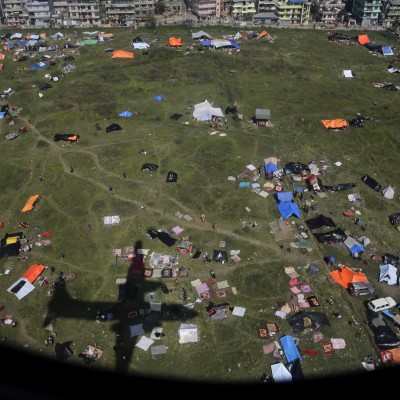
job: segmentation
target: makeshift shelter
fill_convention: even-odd
[[[367,174],[366,174],[361,177],[361,180],[371,188],[377,192],[380,192],[382,188],[382,187],[376,180],[372,178]]]
[[[357,40],[359,44],[364,45],[370,42],[371,42],[371,41],[368,36],[367,34],[363,34],[358,36]]]
[[[322,123],[326,129],[343,130],[348,126],[348,124],[347,120],[341,119],[332,119],[330,120],[321,120]]]
[[[265,30],[261,32],[260,32],[257,37],[257,39],[259,38],[266,37],[266,38],[270,36],[268,32]]]
[[[116,50],[112,52],[112,59],[133,59],[134,57],[134,53],[132,52],[121,50]]]
[[[289,363],[297,359],[301,360],[302,362],[302,358],[293,337],[289,335],[285,335],[280,338],[281,345],[286,358]]]
[[[212,106],[213,105],[206,100],[204,102],[194,105],[193,117],[198,121],[210,121],[215,117],[219,118],[223,118],[225,116],[224,115],[221,108],[217,108]]]
[[[179,342],[180,344],[193,342],[198,342],[200,339],[198,334],[198,330],[197,325],[193,324],[181,324],[178,331],[179,335]]]
[[[168,42],[170,47],[181,47],[182,45],[182,38],[170,37]]]
[[[177,173],[176,173],[173,171],[169,171],[167,174],[166,182],[168,183],[172,183],[177,182],[177,177],[178,177]]]
[[[396,226],[400,224],[400,213],[394,213],[389,216],[389,220],[392,225],[396,225]]]
[[[316,324],[325,326],[330,328],[330,323],[325,313],[319,312],[301,311],[291,316],[285,320],[292,326],[293,332],[301,332],[305,327],[314,325]]]
[[[54,137],[54,141],[61,141],[76,142],[79,140],[80,136],[81,135],[71,134],[55,134]]]
[[[394,197],[394,191],[393,187],[389,185],[383,189],[382,190],[382,194],[384,198],[389,199],[393,199]]]
[[[40,195],[36,194],[36,195],[31,196],[27,201],[25,205],[22,209],[21,212],[25,212],[33,210],[38,202],[40,201]]]
[[[149,229],[147,233],[153,239],[158,238],[166,245],[170,247],[174,245],[176,242],[178,240],[170,236],[167,232],[163,231],[158,231],[154,229]]]
[[[267,175],[273,174],[274,172],[278,170],[278,166],[274,163],[270,161],[271,162],[266,163],[265,166],[265,171]]]
[[[32,264],[28,269],[22,276],[22,278],[26,279],[31,283],[33,283],[39,276],[43,271],[45,268],[46,267],[40,264]]]
[[[213,253],[212,260],[216,262],[224,264],[224,263],[228,261],[228,255],[226,251],[218,250],[214,250]]]
[[[282,362],[278,362],[280,363],[272,364],[271,367],[272,377],[275,383],[284,383],[291,382],[293,378],[291,374]]]
[[[295,217],[301,218],[301,214],[299,209],[296,203],[292,202],[283,202],[277,205],[278,209],[280,212],[283,219],[286,219],[292,216],[297,216]]]
[[[350,236],[349,236],[345,239],[344,243],[349,250],[352,255],[353,255],[356,253],[365,252],[365,251],[364,247],[353,238]]]
[[[132,112],[128,111],[124,111],[120,113],[119,116],[124,117],[130,117],[134,114]]]
[[[269,109],[259,109],[257,108],[255,112],[255,122],[257,126],[267,126],[267,124],[270,119],[270,115],[271,113]]]
[[[109,133],[120,130],[122,130],[121,126],[115,123],[112,124],[106,128],[106,132]]]
[[[193,40],[208,39],[212,39],[211,35],[210,35],[206,32],[201,30],[197,32],[191,34],[191,39]]]
[[[98,36],[99,41],[108,41],[114,39],[114,37],[113,33],[100,33]]]
[[[1,239],[0,244],[0,260],[2,257],[17,256],[19,255],[20,244],[20,240],[24,236],[22,232],[18,232],[16,233],[8,234],[7,232],[3,239]]]
[[[158,165],[150,163],[146,163],[142,165],[141,170],[142,171],[147,171],[156,172],[158,168]]]
[[[56,359],[60,360],[64,360],[68,358],[73,355],[73,352],[70,346],[74,342],[70,341],[67,341],[69,342],[57,343],[56,343],[55,347]]]
[[[334,281],[346,289],[348,289],[351,283],[358,282],[369,283],[367,278],[365,274],[361,272],[356,272],[345,266],[340,267],[342,268],[331,271],[330,274]]]
[[[10,286],[7,290],[8,292],[13,294],[20,300],[22,299],[32,292],[35,288],[36,287],[25,278],[20,278]]]
[[[141,50],[148,49],[150,46],[150,44],[145,42],[133,42],[132,45],[133,48],[136,49]]]
[[[393,50],[391,46],[383,46],[382,48],[382,52],[383,56],[394,56],[394,54]]]
[[[379,283],[380,282],[387,282],[388,285],[396,285],[398,281],[397,272],[397,268],[391,264],[382,264],[384,265],[380,265]]]
[[[337,226],[333,220],[329,217],[327,217],[321,214],[318,215],[318,216],[311,219],[306,220],[305,222],[309,228],[309,229],[314,230],[312,229],[327,228],[334,228]]]
[[[342,75],[342,76],[346,78],[350,78],[354,76],[353,72],[351,71],[353,70],[343,70]]]

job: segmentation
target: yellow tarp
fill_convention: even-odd
[[[30,211],[34,208],[35,204],[35,203],[40,196],[38,195],[34,195],[30,197],[21,211],[21,212],[25,212]]]
[[[10,236],[12,237],[7,237],[6,241],[6,245],[13,244],[17,242],[19,238],[18,236]]]
[[[332,120],[321,120],[322,124],[328,129],[337,129],[344,128],[348,126],[348,124],[347,120],[341,119],[336,119]]]
[[[342,266],[340,272],[339,269],[330,272],[331,277],[333,278],[335,282],[342,286],[346,289],[348,289],[350,283],[359,282],[369,283],[367,279],[366,275],[361,272],[356,272],[345,266]]]

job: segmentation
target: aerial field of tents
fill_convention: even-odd
[[[1,327],[10,342],[22,348],[26,342],[25,329],[29,327],[29,349],[53,360],[59,355],[43,341],[56,330],[58,349],[72,342],[71,349],[101,349],[101,357],[92,357],[99,369],[188,380],[258,383],[264,372],[281,384],[299,380],[341,374],[367,374],[363,357],[383,359],[382,368],[390,368],[398,362],[397,349],[379,348],[367,323],[365,303],[373,296],[352,296],[346,289],[351,282],[370,282],[375,288],[374,296],[391,296],[400,304],[398,281],[400,204],[398,194],[398,112],[400,101],[395,90],[378,90],[379,85],[400,86],[400,75],[387,70],[399,66],[387,50],[388,46],[398,56],[397,44],[390,32],[374,31],[347,31],[333,41],[325,31],[269,28],[242,30],[228,27],[210,26],[189,30],[182,26],[108,30],[102,33],[73,30],[23,33],[2,31],[1,110],[0,129],[4,139],[0,144],[2,173],[0,203],[0,289],[3,303],[11,309],[17,328]],[[86,363],[76,351],[68,351],[68,362],[81,366]],[[381,44],[385,52],[368,50],[370,42]],[[35,56],[21,59],[31,51]],[[5,137],[17,132],[11,141]]]

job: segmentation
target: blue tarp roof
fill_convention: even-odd
[[[211,40],[206,40],[198,42],[200,43],[204,46],[207,47],[211,46]]]
[[[298,359],[302,362],[302,358],[300,353],[294,341],[293,337],[289,335],[285,335],[280,338],[280,343],[281,341],[283,351],[288,362],[290,363],[295,360]]]
[[[286,192],[278,192],[277,194],[277,198],[279,202],[291,202],[291,201],[293,198],[293,194],[292,192],[288,192],[284,191]]]
[[[119,116],[125,117],[129,117],[132,116],[133,113],[129,111],[124,111],[120,113]]]
[[[153,100],[158,101],[164,100],[164,96],[160,95],[156,95],[158,96],[155,96],[154,95]]]
[[[47,64],[46,64],[42,62],[34,64],[31,65],[31,67],[32,70],[39,70],[43,69],[47,67]]]
[[[239,184],[239,188],[248,187],[250,187],[250,182],[240,182]]]
[[[297,205],[297,204],[290,202],[284,202],[279,204],[278,203],[278,208],[281,214],[283,219],[286,219],[294,215],[295,216],[299,218],[301,218],[300,210],[299,209]]]
[[[349,251],[353,254],[356,252],[365,252],[365,250],[363,246],[359,244],[354,244],[350,249],[349,247]]]
[[[238,43],[237,43],[233,40],[229,40],[234,48],[239,49],[240,47]]]
[[[15,47],[13,43],[11,42],[7,42],[6,45],[11,49]]]
[[[382,48],[382,52],[384,56],[389,55],[394,55],[393,51],[391,46],[383,46]]]
[[[27,40],[21,40],[17,42],[17,45],[20,47],[25,46],[27,45],[29,41]]]
[[[271,174],[276,171],[278,170],[278,166],[272,162],[267,162],[269,163],[265,164],[265,170],[267,174]]]

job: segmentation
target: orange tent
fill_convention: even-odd
[[[370,42],[371,42],[367,34],[363,34],[358,36],[358,40],[359,44],[365,45],[366,44]]]
[[[71,136],[67,139],[70,141],[78,141],[78,135],[73,135],[75,136]]]
[[[26,279],[31,283],[33,283],[35,281],[45,268],[43,265],[38,264],[34,264],[29,267],[29,268],[21,277]]]
[[[30,197],[21,211],[22,212],[24,212],[31,211],[35,206],[36,201],[38,200],[40,196],[38,195],[34,195]]]
[[[270,37],[269,36],[268,32],[264,30],[263,32],[262,30],[262,32],[258,34],[258,38],[266,37]]]
[[[366,275],[361,272],[356,272],[345,266],[341,266],[341,271],[338,269],[330,272],[331,277],[333,278],[335,282],[342,286],[346,289],[348,289],[350,283],[359,282],[369,283],[367,279]]]
[[[181,38],[171,37],[169,39],[169,46],[174,47],[178,47],[182,46],[182,40]]]
[[[326,129],[339,129],[344,128],[348,126],[348,124],[347,120],[341,119],[335,119],[333,120],[321,120],[322,124],[324,125]]]
[[[121,50],[115,50],[114,52],[113,50],[112,56],[113,60],[114,58],[118,58],[133,59],[134,57],[134,53],[132,52]]]

